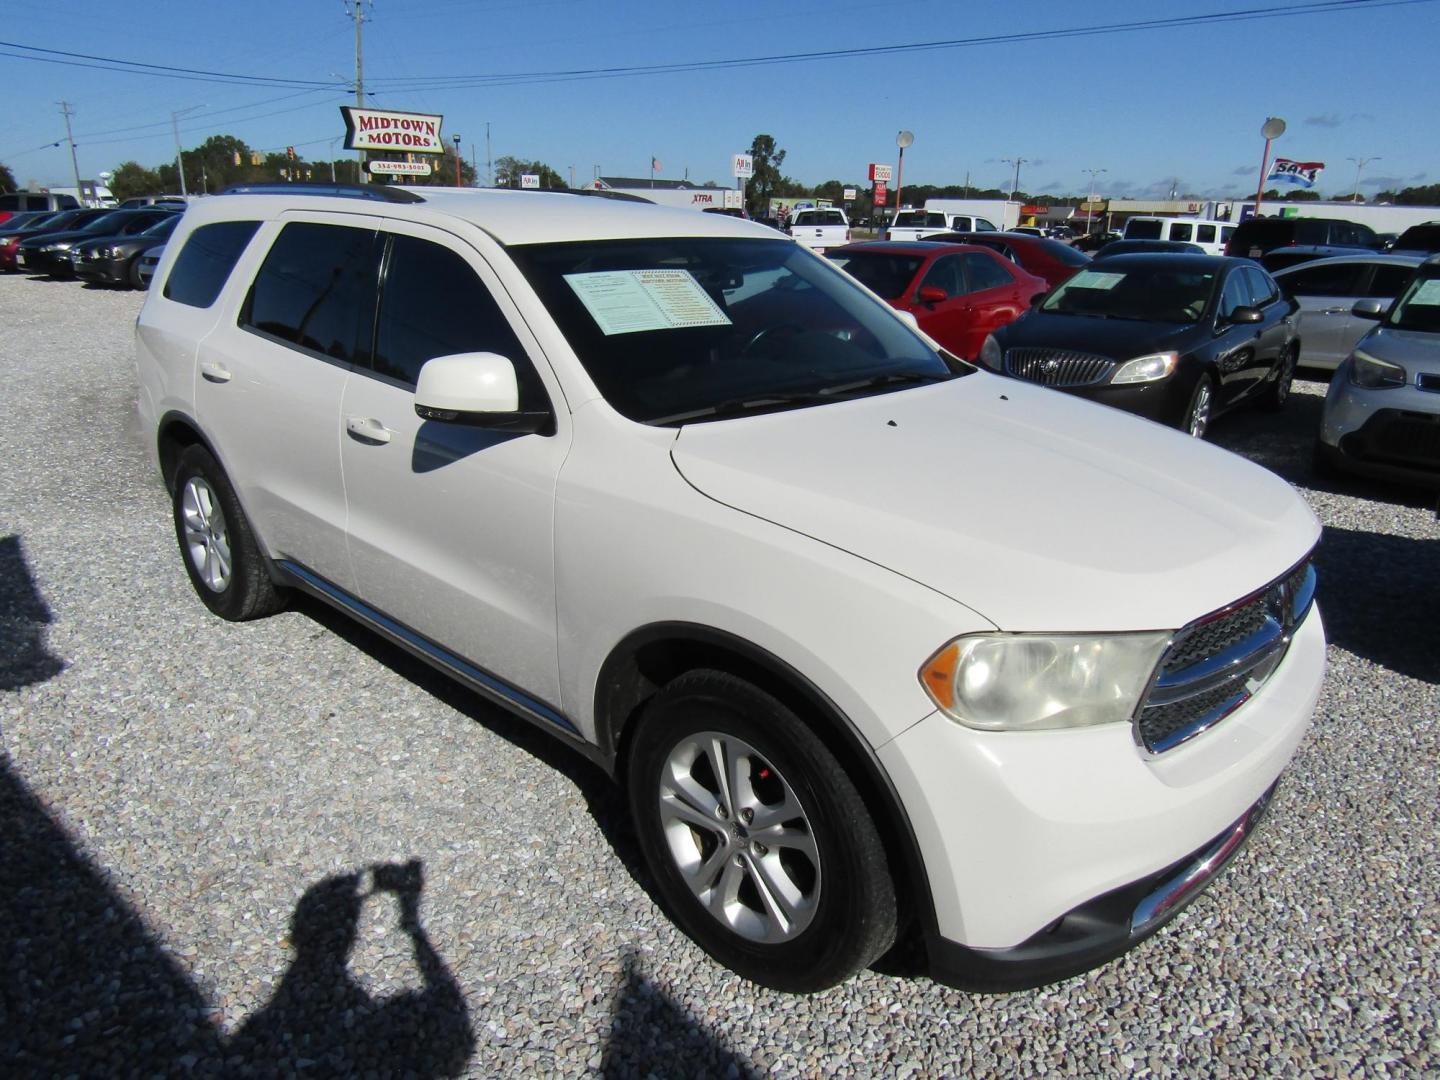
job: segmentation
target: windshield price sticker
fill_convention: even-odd
[[[1126,276],[1122,273],[1109,273],[1087,270],[1082,270],[1065,283],[1067,287],[1072,288],[1103,290],[1113,289]]]
[[[563,275],[605,336],[660,330],[731,325],[731,321],[688,271],[668,269],[595,272]]]

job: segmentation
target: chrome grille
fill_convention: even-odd
[[[1115,361],[1107,357],[1070,350],[1038,347],[1019,347],[1005,350],[1005,372],[1014,378],[1051,387],[1077,387],[1096,383],[1108,376],[1115,365]]]
[[[1274,671],[1287,651],[1294,632],[1313,602],[1316,578],[1312,564],[1307,560],[1259,592],[1187,626],[1177,633],[1167,649],[1134,719],[1137,741],[1152,753],[1164,753],[1208,729],[1245,703]]]

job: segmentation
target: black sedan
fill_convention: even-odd
[[[80,228],[90,222],[111,212],[103,209],[76,209],[50,213],[26,223],[19,228],[0,235],[0,270],[11,271],[19,269],[18,260],[19,245],[26,239],[41,235]]]
[[[18,254],[21,268],[32,273],[46,274],[57,277],[70,277],[74,273],[69,253],[76,243],[104,237],[123,237],[137,234],[170,216],[175,216],[173,211],[158,209],[109,211],[73,229],[62,231],[48,231],[20,242]]]
[[[1180,241],[1137,239],[1133,240],[1119,239],[1106,244],[1093,254],[1094,259],[1108,258],[1124,254],[1164,254],[1206,254],[1198,244]]]
[[[1124,409],[1202,437],[1215,416],[1246,401],[1277,411],[1288,399],[1299,349],[1295,302],[1283,296],[1271,276],[1251,260],[1195,255],[1119,255],[1076,273],[1035,308],[988,338],[981,352],[981,364],[993,371]]]
[[[173,213],[135,235],[104,237],[86,240],[75,244],[71,251],[72,269],[77,276],[89,282],[143,288],[138,272],[140,256],[151,249],[163,246],[180,220],[181,214]]]

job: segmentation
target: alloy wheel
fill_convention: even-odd
[[[779,770],[750,744],[730,735],[709,731],[688,736],[670,751],[660,775],[658,797],[660,820],[670,857],[691,892],[712,917],[739,936],[756,943],[772,944],[791,940],[803,932],[815,916],[822,884],[818,846],[805,809]]]
[[[181,508],[186,554],[200,579],[213,593],[223,592],[230,582],[232,569],[232,557],[227,526],[215,491],[203,477],[197,475],[187,479],[182,489]]]
[[[1185,430],[1193,437],[1202,439],[1208,428],[1211,416],[1212,398],[1210,384],[1207,378],[1199,383],[1192,398]]]

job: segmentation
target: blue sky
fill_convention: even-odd
[[[1282,116],[1290,125],[1274,151],[1291,159],[1327,162],[1319,190],[1347,193],[1363,156],[1362,191],[1440,181],[1434,116],[1440,1],[1359,0],[1339,12],[757,66],[606,78],[546,78],[484,84],[459,78],[722,60],[1037,32],[1262,7],[1314,7],[1295,0],[1092,0],[1085,4],[1047,0],[911,0],[902,20],[882,13],[895,6],[837,0],[376,0],[364,8],[365,80],[373,106],[443,113],[446,140],[458,131],[484,167],[486,122],[494,154],[537,159],[583,182],[594,174],[647,176],[652,154],[663,166],[658,176],[729,182],[729,159],[765,131],[788,151],[783,171],[803,183],[862,180],[868,161],[895,162],[897,129],[916,133],[905,159],[905,182],[1008,187],[1013,171],[1002,159],[1022,157],[1021,189],[1085,193],[1093,167],[1104,196],[1164,196],[1171,187],[1216,196],[1254,192],[1265,116]],[[194,109],[178,121],[187,148],[221,132],[268,151],[294,145],[303,157],[340,156],[340,104],[353,102],[354,28],[341,0],[150,0],[141,7],[90,0],[8,0],[0,35],[0,86],[6,87],[0,156],[21,183],[73,184],[69,153],[58,101],[69,101],[83,178],[131,159],[150,166],[174,158],[171,112]],[[49,63],[18,57],[13,44],[205,71],[331,83],[329,87],[234,85]]]

